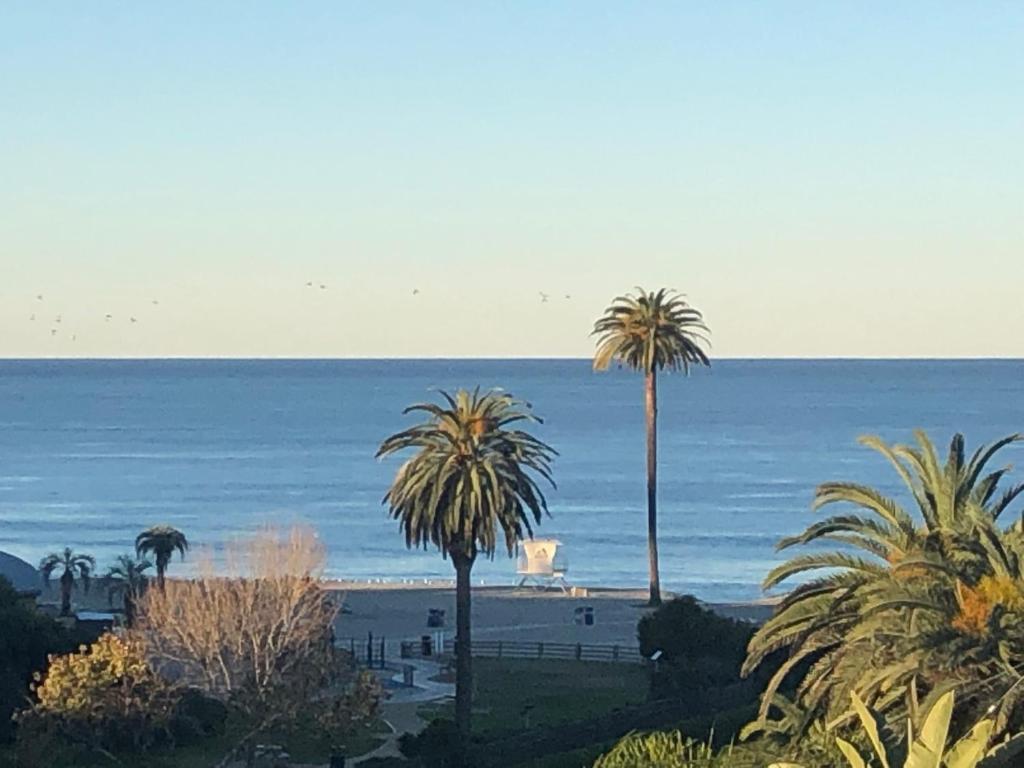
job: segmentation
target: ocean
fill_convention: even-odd
[[[569,559],[569,580],[575,584],[643,587],[646,583],[646,540],[643,389],[641,377],[625,371],[593,373],[588,360],[302,360],[26,361],[0,360],[0,548],[33,562],[66,544],[96,557],[101,570],[118,554],[129,552],[136,534],[150,524],[167,523],[183,529],[195,547],[213,546],[266,525],[313,524],[328,547],[331,577],[395,580],[453,577],[452,566],[433,551],[410,551],[380,502],[400,461],[373,459],[381,439],[413,422],[401,412],[406,405],[435,398],[438,388],[499,387],[531,402],[544,423],[534,431],[559,451],[554,470],[558,488],[548,493],[551,513],[537,533],[559,538]],[[747,600],[761,596],[760,580],[780,558],[773,548],[780,537],[801,530],[815,518],[809,507],[815,485],[828,480],[860,480],[897,493],[894,474],[881,457],[855,443],[859,434],[872,433],[889,440],[910,440],[913,428],[926,428],[943,450],[955,430],[965,432],[969,447],[1024,428],[1024,361],[725,360],[690,376],[666,375],[660,381],[660,543],[663,586],[711,600]],[[476,583],[507,584],[514,580],[515,563],[501,553],[473,569]],[[1024,446],[1006,449],[1004,460],[1022,463]],[[171,573],[188,573],[188,564],[175,561]]]

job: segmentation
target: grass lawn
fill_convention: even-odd
[[[130,753],[117,755],[125,766],[144,765],[148,768],[208,768],[220,760],[237,742],[237,738],[228,734],[208,739],[200,743],[179,747],[172,750],[162,749],[144,753]],[[313,763],[327,763],[332,749],[332,742],[312,727],[300,728],[293,733],[270,734],[259,739],[260,743],[282,745],[296,762]],[[367,753],[381,744],[390,731],[383,721],[379,720],[354,733],[339,745],[348,757],[355,757]],[[76,757],[75,765],[90,768],[109,768],[112,764],[108,758],[97,755]],[[6,752],[0,747],[0,768],[14,765],[12,750]]]
[[[647,696],[648,680],[646,668],[638,664],[589,662],[569,660],[493,659],[474,659],[474,732],[489,736],[521,731],[537,725],[548,726],[594,718],[625,706],[644,702]],[[426,719],[453,716],[452,704],[441,707],[428,705],[420,710],[420,715]]]

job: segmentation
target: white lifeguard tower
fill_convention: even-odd
[[[557,585],[564,592],[568,592],[570,587],[565,577],[568,567],[568,562],[561,548],[561,542],[555,539],[531,539],[521,542],[517,565],[518,587],[523,587],[530,584],[540,589],[547,589]]]

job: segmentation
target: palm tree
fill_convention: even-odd
[[[546,499],[531,472],[554,486],[550,467],[556,451],[514,424],[541,421],[530,413],[530,405],[498,391],[482,393],[478,389],[471,392],[460,390],[453,395],[442,392],[443,406],[429,403],[410,406],[403,413],[426,413],[427,421],[385,439],[377,453],[378,458],[409,449],[416,451],[399,469],[384,499],[391,516],[398,520],[408,547],[433,545],[452,561],[456,572],[456,722],[463,746],[469,737],[471,713],[471,570],[478,555],[493,557],[501,534],[509,555],[547,511]]]
[[[145,559],[136,559],[129,555],[121,555],[116,559],[116,564],[110,567],[107,574],[108,588],[108,602],[113,603],[115,597],[120,597],[124,608],[126,626],[130,628],[134,625],[136,602],[142,595],[149,583],[149,577],[144,573],[152,567],[152,563]]]
[[[165,572],[175,550],[179,552],[181,559],[184,559],[185,553],[189,548],[189,544],[184,534],[171,526],[162,525],[152,527],[139,534],[135,541],[136,555],[141,558],[151,551],[154,555],[157,572],[157,581],[159,589],[164,592],[165,578]]]
[[[41,560],[39,568],[45,584],[49,585],[49,579],[58,568],[63,569],[59,580],[61,591],[61,610],[60,615],[66,617],[70,615],[71,603],[71,592],[78,581],[82,584],[84,591],[88,592],[91,576],[95,568],[95,559],[91,556],[74,552],[70,547],[66,547],[61,553],[52,553]]]
[[[680,370],[688,375],[691,365],[710,366],[710,361],[702,346],[709,343],[706,335],[709,331],[703,320],[701,312],[689,305],[678,293],[665,289],[650,293],[637,287],[637,293],[617,297],[596,322],[592,334],[598,337],[593,364],[594,370],[605,370],[614,362],[645,374],[647,458],[648,555],[651,605],[660,605],[661,597],[657,537],[657,375],[662,370]]]
[[[762,698],[759,725],[771,727],[767,720],[770,708],[788,709],[775,695],[792,671],[806,668],[797,690],[799,709],[806,715],[793,731],[798,733],[824,711],[830,718],[846,714],[851,693],[856,693],[878,709],[914,719],[922,712],[918,684],[931,689],[940,679],[955,680],[959,672],[953,650],[970,639],[956,625],[970,629],[990,619],[993,589],[1009,581],[1024,586],[1016,553],[1005,548],[1021,535],[1018,530],[1002,531],[998,519],[1024,490],[1024,485],[1014,485],[998,493],[1008,467],[989,472],[985,468],[1000,449],[1023,438],[1014,434],[979,449],[967,460],[963,436],[955,435],[944,463],[926,433],[917,431],[916,446],[889,445],[876,437],[863,437],[859,442],[879,452],[893,466],[915,506],[912,511],[870,486],[846,482],[826,482],[816,490],[814,509],[839,504],[854,508],[812,524],[802,534],[781,540],[780,550],[799,545],[817,545],[813,553],[796,556],[771,571],[763,583],[767,590],[794,577],[809,577],[786,594],[772,618],[758,630],[750,644],[743,674],[748,674],[779,649],[789,649],[788,657],[773,675]],[[993,661],[992,651],[967,642],[976,669]],[[820,548],[823,543],[839,545],[833,550]],[[975,612],[964,615],[965,604]]]

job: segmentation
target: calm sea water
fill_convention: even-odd
[[[646,575],[643,404],[642,379],[626,372],[592,374],[588,360],[432,361],[0,361],[0,548],[33,561],[66,544],[95,555],[102,565],[129,547],[140,528],[164,522],[181,527],[195,544],[215,544],[263,525],[304,521],[315,525],[330,549],[329,572],[337,577],[394,579],[452,576],[450,565],[434,552],[409,551],[380,502],[399,461],[372,458],[381,439],[410,422],[400,414],[405,405],[431,398],[437,388],[499,386],[530,401],[546,422],[536,431],[560,452],[555,468],[558,488],[549,494],[552,515],[539,530],[565,542],[575,583],[642,586]],[[692,591],[706,599],[746,599],[760,596],[759,581],[778,558],[773,549],[778,537],[800,530],[813,519],[809,504],[815,484],[832,478],[864,481],[895,489],[886,462],[854,442],[864,432],[900,441],[922,426],[943,444],[960,429],[972,445],[1024,428],[1024,361],[722,361],[712,371],[664,378],[660,390],[660,510],[663,581],[668,588]],[[489,583],[508,583],[515,564],[501,556],[477,566],[474,576]],[[1022,462],[1024,449],[1010,448],[1006,459]]]

